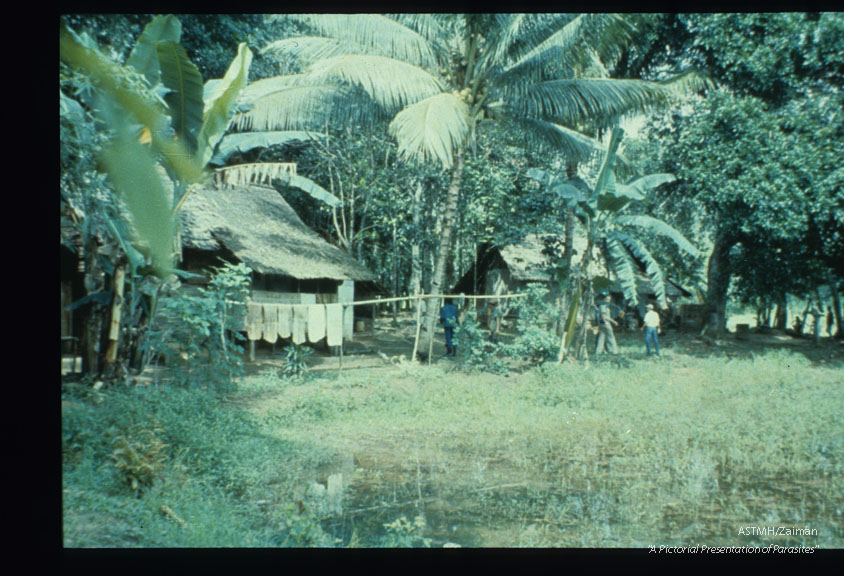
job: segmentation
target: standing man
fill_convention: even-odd
[[[617,322],[612,319],[610,303],[611,303],[611,294],[605,294],[603,301],[599,306],[598,315],[598,327],[599,331],[596,350],[596,355],[603,353],[606,345],[610,354],[618,354],[618,349],[613,330],[613,325],[617,325]]]
[[[458,314],[458,309],[454,304],[452,298],[446,298],[445,303],[440,312],[440,322],[444,328],[446,344],[446,356],[456,356],[456,345],[453,340],[454,329],[457,324]]]
[[[656,311],[653,304],[647,304],[646,309],[647,311],[645,315],[643,328],[648,356],[652,353],[651,349],[652,345],[657,356],[660,356],[658,340],[658,335],[661,331],[660,316]]]

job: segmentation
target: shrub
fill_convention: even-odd
[[[115,447],[111,455],[112,461],[124,480],[134,492],[140,494],[144,488],[151,486],[165,465],[167,445],[159,439],[160,429],[144,429],[125,436],[118,437],[115,441]]]
[[[463,323],[457,326],[455,332],[455,338],[460,344],[460,349],[464,351],[462,355],[463,359],[462,366],[471,371],[475,370],[499,374],[507,371],[506,363],[498,356],[501,351],[501,345],[489,340],[487,331],[482,328],[471,316],[467,315]]]
[[[243,347],[237,344],[245,339],[240,332],[245,315],[250,279],[250,269],[243,264],[235,265],[227,263],[222,267],[213,269],[214,273],[207,287],[198,289],[194,295],[181,291],[173,295],[162,298],[159,316],[156,320],[156,325],[151,331],[148,345],[170,365],[174,382],[185,385],[208,384],[220,390],[231,390],[234,378],[243,374]]]
[[[314,352],[311,348],[301,345],[292,344],[285,347],[283,351],[285,362],[281,372],[284,377],[291,380],[301,380],[309,369],[306,360]]]
[[[393,522],[384,524],[387,534],[381,541],[382,547],[397,548],[431,547],[431,539],[423,536],[426,525],[425,519],[421,516],[415,517],[412,523],[404,515]]]
[[[549,327],[554,316],[555,312],[552,305],[545,300],[549,289],[539,285],[530,285],[528,289],[528,297],[519,306],[518,335],[514,342],[506,347],[507,354],[515,358],[525,360],[535,365],[540,365],[556,358],[559,352],[560,340]]]

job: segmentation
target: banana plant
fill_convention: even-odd
[[[533,169],[527,175],[557,194],[574,212],[587,232],[587,248],[581,263],[580,276],[584,293],[582,309],[591,309],[594,292],[609,285],[609,278],[598,276],[593,278],[594,247],[599,246],[607,269],[618,279],[627,303],[638,302],[637,270],[643,267],[660,306],[666,309],[665,280],[661,266],[641,238],[641,232],[647,232],[669,239],[681,250],[695,259],[700,253],[684,235],[664,221],[649,215],[627,213],[630,207],[645,199],[648,192],[675,179],[672,174],[654,174],[638,177],[624,184],[617,183],[614,168],[623,134],[622,128],[614,128],[595,186],[591,188],[579,177],[561,178],[544,171]],[[585,355],[586,325],[585,321],[581,342],[581,356]],[[567,327],[572,325],[571,309]],[[561,358],[565,351],[565,344],[561,349]],[[573,299],[574,314],[578,313]]]

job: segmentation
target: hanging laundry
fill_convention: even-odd
[[[315,343],[326,337],[326,325],[325,304],[310,304],[308,307],[308,322],[307,329],[309,342]]]
[[[326,334],[328,346],[340,346],[343,342],[343,306],[339,303],[326,304]]]
[[[306,340],[306,331],[308,316],[308,305],[293,305],[292,339],[294,344],[303,344]]]
[[[247,315],[246,320],[247,336],[249,340],[259,340],[262,335],[262,329],[263,317],[262,310],[263,312],[262,304],[258,303],[250,302],[247,307]]]
[[[278,306],[278,324],[277,328],[279,337],[286,339],[290,338],[292,334],[293,312],[293,307],[290,305],[282,304]]]
[[[275,343],[278,337],[278,312],[276,304],[268,303],[263,303],[263,339],[270,343]]]

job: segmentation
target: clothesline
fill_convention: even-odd
[[[399,301],[422,299],[442,299],[446,298],[459,299],[475,299],[479,300],[486,299],[504,299],[524,297],[528,295],[523,293],[521,294],[493,295],[456,295],[452,294],[440,295],[427,295],[423,294],[410,296],[388,298],[363,301],[345,302],[341,303],[345,306],[349,306],[373,304],[381,304]]]
[[[528,295],[524,293],[518,294],[492,295],[455,295],[451,294],[445,295],[426,295],[424,294],[409,296],[349,302],[338,302],[344,306],[351,306],[375,304],[383,304],[397,301],[401,301],[421,299],[451,298],[456,299],[474,299],[478,300],[489,299],[506,299],[524,297]],[[249,300],[256,304],[285,304],[281,302],[257,302]],[[236,301],[226,300],[230,304],[238,304]],[[286,303],[293,305],[298,303]]]

